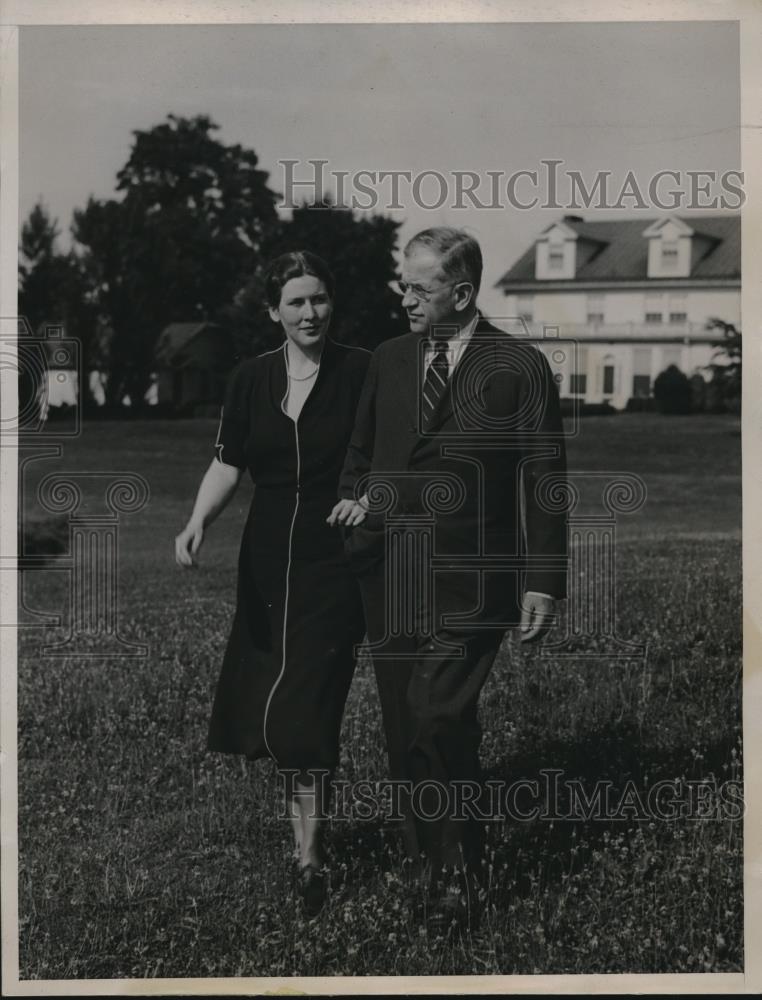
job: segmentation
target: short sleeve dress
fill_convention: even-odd
[[[239,555],[236,610],[213,703],[208,740],[209,750],[273,758],[280,768],[334,768],[338,762],[340,725],[355,663],[354,647],[362,641],[365,630],[359,587],[345,555],[340,529],[325,522],[337,499],[337,487],[370,354],[365,350],[343,346],[327,338],[313,387],[296,422],[283,409],[288,383],[285,347],[240,364],[230,376],[215,446],[218,460],[249,471],[256,487],[245,527]]]

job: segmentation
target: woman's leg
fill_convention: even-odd
[[[322,836],[327,790],[323,780],[327,772],[302,772],[291,774],[291,785],[287,792],[290,817],[295,840],[294,856],[299,868],[298,890],[306,913],[310,918],[317,916],[324,904],[327,890],[327,879],[324,867],[325,858],[323,848]]]
[[[325,811],[326,787],[325,774],[317,770],[309,770],[291,776],[291,784],[288,790],[289,806],[289,815],[295,840],[294,857],[302,868],[309,865],[319,869],[325,861],[322,836]]]

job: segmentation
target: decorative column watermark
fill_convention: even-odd
[[[562,637],[543,642],[543,653],[556,658],[564,657],[644,659],[647,652],[646,644],[626,640],[617,634],[616,555],[616,525],[618,515],[634,515],[645,505],[648,487],[637,474],[580,471],[567,473],[564,480],[549,474],[537,483],[537,502],[549,512],[567,514],[569,538],[569,595]],[[579,484],[586,479],[599,488],[600,509],[587,513],[579,512],[581,497]]]
[[[53,473],[43,478],[38,489],[38,499],[43,508],[54,514],[69,514],[69,554],[50,559],[55,568],[65,568],[69,574],[69,601],[68,634],[59,642],[44,646],[41,653],[46,656],[109,657],[142,657],[148,654],[148,645],[126,639],[119,628],[118,568],[120,515],[135,513],[144,507],[149,498],[149,488],[145,479],[136,473],[103,472]],[[87,482],[99,486],[105,510],[93,514],[84,502],[83,487]]]
[[[451,473],[439,472],[432,476],[422,476],[416,473],[395,473],[393,481],[378,474],[369,479],[366,493],[369,515],[383,516],[384,534],[385,633],[383,637],[362,647],[363,651],[371,653],[376,660],[405,658],[400,652],[399,640],[416,640],[418,658],[437,657],[445,650],[452,651],[459,648],[438,638],[433,615],[435,604],[435,530],[437,515],[454,513],[465,501],[465,490],[461,478]],[[401,501],[400,484],[409,499]]]

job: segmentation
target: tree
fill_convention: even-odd
[[[742,332],[734,325],[714,316],[707,322],[707,328],[719,331],[722,336],[713,342],[714,354],[712,363],[707,367],[712,373],[710,384],[714,410],[729,410],[736,413],[740,412],[742,388]]]
[[[212,135],[219,127],[206,116],[184,118],[169,114],[166,121],[147,131],[136,131],[129,159],[117,176],[117,189],[122,199],[90,200],[84,210],[75,212],[73,235],[80,248],[91,291],[100,311],[102,324],[111,328],[107,401],[118,404],[126,393],[134,400],[141,400],[149,383],[156,343],[163,328],[172,321],[217,320],[247,280],[261,271],[263,244],[277,224],[274,193],[266,186],[267,174],[258,168],[257,154],[237,144],[227,146]]]
[[[264,274],[262,269],[257,269],[245,282],[228,305],[221,310],[220,321],[231,333],[236,355],[242,358],[255,356],[280,345],[283,339],[280,327],[271,321],[266,307]]]
[[[19,271],[19,312],[27,319],[32,330],[37,331],[44,322],[54,323],[62,321],[69,294],[69,284],[72,277],[69,258],[57,252],[56,246],[60,233],[57,220],[51,218],[43,204],[39,201],[32,210],[21,231]]]
[[[56,249],[60,233],[57,220],[51,218],[44,205],[39,201],[33,208],[21,231],[19,271],[19,311],[36,333],[47,325],[62,326],[65,336],[79,341],[84,373],[94,364],[96,312],[88,294],[86,278],[77,256],[73,252],[61,253]]]
[[[294,208],[291,220],[283,223],[268,247],[268,256],[273,257],[284,252],[303,249],[309,250],[324,258],[336,277],[336,289],[332,336],[340,342],[372,349],[384,340],[405,332],[401,300],[389,285],[397,276],[394,254],[400,224],[385,216],[358,217],[350,210],[337,208],[328,202]]]
[[[21,234],[21,250],[23,259],[20,265],[20,272],[23,278],[28,277],[30,270],[43,261],[48,260],[55,255],[55,246],[60,234],[57,220],[51,219],[47,210],[42,202],[38,201],[33,208],[27,221],[23,224]]]
[[[340,342],[373,349],[383,340],[404,332],[399,298],[388,285],[397,277],[394,256],[399,224],[383,216],[356,217],[352,211],[338,208],[326,202],[296,207],[290,220],[284,221],[274,230],[264,249],[268,261],[289,251],[309,250],[324,258],[337,279],[331,336]],[[239,354],[250,357],[282,344],[282,331],[270,319],[266,308],[263,272],[258,272],[251,277],[224,315],[224,321],[233,332]]]
[[[658,411],[665,414],[686,414],[691,412],[692,392],[690,381],[686,375],[675,365],[671,365],[658,375],[654,382],[654,397]]]

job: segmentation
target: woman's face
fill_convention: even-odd
[[[332,303],[328,292],[322,280],[312,275],[304,275],[289,280],[282,288],[279,305],[269,309],[272,320],[281,323],[287,338],[303,348],[320,344],[325,336],[330,321],[332,310]]]

